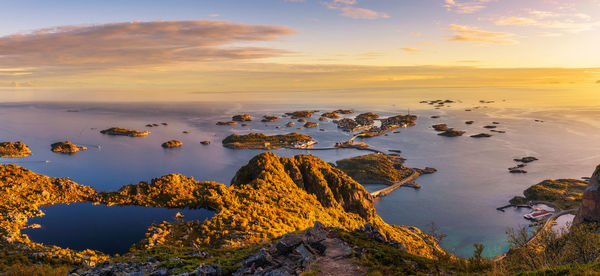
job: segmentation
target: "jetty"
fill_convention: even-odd
[[[412,181],[416,180],[420,175],[420,173],[416,171],[412,171],[414,172],[409,176],[387,187],[377,191],[370,193],[372,197],[377,198],[385,196],[389,194],[395,190],[403,186],[417,187],[412,184]]]

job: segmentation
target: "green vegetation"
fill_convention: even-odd
[[[28,156],[32,154],[30,149],[23,143],[19,141],[17,142],[1,142],[0,145],[0,157],[7,158],[11,158],[24,157]]]
[[[141,137],[146,136],[150,134],[150,131],[143,131],[133,130],[122,128],[117,127],[114,127],[100,131],[100,133],[109,135],[120,136]]]
[[[393,184],[403,179],[411,174],[412,170],[403,166],[403,159],[397,155],[389,155],[376,153],[339,160],[337,162],[337,167],[343,171],[355,180],[362,184]]]
[[[537,184],[530,187],[524,191],[524,197],[520,196],[517,196],[510,200],[510,204],[523,204],[529,201],[543,201],[551,203],[564,210],[578,208],[581,202],[582,195],[587,186],[587,182],[582,180],[572,179],[559,179],[555,180],[545,180]]]
[[[225,147],[236,149],[261,149],[284,148],[298,148],[309,147],[317,142],[311,138],[313,137],[304,134],[294,133],[268,136],[262,133],[249,133],[251,134],[243,135],[233,134],[225,138],[222,142]]]

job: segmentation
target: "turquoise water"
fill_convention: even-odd
[[[272,134],[296,131],[314,136],[319,146],[330,146],[349,137],[329,121],[321,122],[316,115],[308,121],[319,122],[319,127],[309,129],[285,128],[288,118],[265,124],[256,119],[247,128],[239,126],[215,126],[216,121],[230,120],[232,115],[249,112],[255,119],[267,114],[281,115],[286,112],[304,109],[334,110],[340,108],[354,108],[358,112],[372,111],[384,116],[411,113],[419,115],[416,126],[403,129],[399,133],[367,139],[368,144],[383,150],[401,149],[409,167],[437,167],[438,173],[421,177],[416,181],[424,187],[419,190],[402,188],[377,201],[376,208],[382,218],[392,224],[416,226],[425,230],[432,221],[448,236],[441,245],[460,256],[470,256],[475,242],[486,244],[485,256],[495,256],[507,250],[504,231],[508,228],[528,224],[521,216],[526,210],[497,211],[496,207],[505,205],[512,196],[521,194],[525,188],[549,178],[578,178],[589,175],[600,160],[600,133],[594,119],[600,114],[600,109],[594,107],[568,108],[549,107],[533,110],[521,105],[510,106],[511,99],[467,112],[463,110],[481,105],[476,98],[465,99],[449,108],[437,109],[418,103],[420,99],[447,99],[447,96],[403,98],[400,94],[378,102],[318,100],[319,94],[291,103],[267,103],[249,102],[232,104],[224,102],[172,103],[17,103],[0,105],[0,141],[21,140],[31,147],[34,156],[18,159],[0,159],[1,163],[15,163],[45,175],[70,178],[79,183],[92,186],[99,190],[115,190],[124,185],[145,181],[169,173],[180,173],[202,181],[210,180],[228,184],[236,171],[262,150],[233,150],[222,147],[220,141],[232,133],[262,132]],[[142,138],[103,136],[99,130],[114,126],[144,130],[147,123],[169,122],[168,126],[149,128],[152,134]],[[356,150],[308,151],[283,149],[274,151],[277,155],[313,154],[329,162],[366,153]],[[63,155],[50,152],[50,143],[68,139],[77,144],[87,145],[89,150],[72,155]],[[436,123],[446,123],[451,127],[467,131],[465,136],[453,138],[440,137],[429,127]],[[506,169],[515,165],[512,158],[534,155],[540,160],[527,165],[528,174],[510,174]],[[498,129],[507,131],[489,138],[475,139],[467,136],[487,131],[482,126],[499,121]],[[161,143],[173,139],[183,141],[183,147],[176,149],[162,149]],[[88,208],[85,216],[92,218],[102,216],[100,209]],[[44,242],[72,247],[58,236]],[[148,226],[147,221],[130,226],[143,232]],[[121,224],[126,218],[119,218],[107,223]],[[474,125],[464,125],[465,120],[475,120]],[[213,143],[207,146],[199,144],[205,139]],[[82,234],[67,227],[72,236]],[[30,231],[45,231],[43,217],[42,228]],[[71,207],[55,211],[67,213]],[[377,186],[368,185],[367,190],[375,190]],[[431,119],[431,115],[440,115],[440,119]],[[65,112],[76,108],[80,112]],[[118,242],[108,243],[116,248]]]

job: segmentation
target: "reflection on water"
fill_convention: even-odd
[[[506,227],[515,227],[529,223],[521,217],[527,210],[496,211],[496,207],[505,205],[512,196],[521,194],[524,189],[545,179],[558,178],[577,178],[588,175],[600,161],[600,133],[595,125],[589,123],[600,114],[600,109],[591,107],[560,110],[538,108],[534,110],[510,105],[516,96],[496,97],[492,94],[482,97],[470,89],[470,97],[449,96],[438,91],[420,95],[386,94],[386,99],[378,102],[368,98],[336,101],[325,95],[323,100],[314,95],[303,100],[264,104],[255,102],[219,103],[178,103],[102,104],[94,103],[42,104],[7,104],[0,106],[0,141],[21,140],[31,147],[34,155],[23,159],[0,159],[2,163],[16,162],[36,172],[51,176],[66,176],[79,183],[92,186],[99,190],[115,190],[123,185],[145,181],[169,173],[180,173],[201,180],[211,180],[228,184],[237,170],[262,150],[234,150],[221,147],[220,140],[233,133],[263,132],[271,134],[295,131],[314,136],[320,146],[330,146],[351,136],[339,130],[330,120],[318,121],[316,116],[308,120],[320,123],[319,128],[301,129],[284,127],[289,118],[266,124],[257,120],[265,114],[275,114],[304,109],[334,110],[340,108],[353,108],[360,112],[372,111],[383,116],[411,113],[418,115],[417,125],[389,135],[366,139],[371,146],[384,150],[401,149],[409,167],[437,167],[437,173],[420,177],[417,181],[423,189],[400,189],[376,202],[377,211],[387,223],[416,226],[425,230],[432,220],[448,236],[442,245],[461,256],[470,256],[475,242],[486,245],[484,255],[491,256],[503,253],[506,249]],[[152,134],[144,138],[114,137],[99,134],[99,130],[114,126],[144,130],[147,123],[169,122],[168,126],[149,128]],[[328,151],[307,151],[283,149],[274,151],[277,155],[313,154],[329,162],[366,153],[353,149],[344,149]],[[101,150],[94,147],[74,155],[63,155],[50,152],[50,143],[67,139],[77,144],[102,145]],[[255,119],[248,127],[234,126],[216,126],[214,122],[230,120],[231,115],[249,112]],[[464,136],[452,138],[440,137],[429,126],[440,122],[467,132]],[[530,155],[541,159],[526,166],[527,174],[510,174],[506,169],[515,165],[513,159]],[[507,131],[503,134],[496,133],[490,138],[475,139],[467,136],[487,131],[482,127],[494,121],[500,122],[497,129]],[[417,100],[447,99],[461,100],[448,108],[436,109]],[[172,139],[183,141],[183,148],[172,150],[160,148],[161,143]],[[480,104],[478,98],[498,101],[491,104]],[[206,147],[199,143],[205,139],[213,142]],[[85,215],[91,217],[102,216],[91,211]],[[471,125],[464,124],[466,120],[476,121]],[[81,112],[65,112],[76,108]],[[366,186],[370,191],[377,186]],[[439,119],[429,118],[439,114]]]
[[[27,229],[23,231],[32,241],[55,245],[76,250],[91,249],[110,254],[127,252],[133,244],[140,241],[144,238],[148,227],[154,223],[160,223],[164,221],[174,221],[176,213],[179,212],[184,215],[184,220],[190,221],[195,220],[204,220],[213,216],[214,212],[204,209],[175,209],[129,206],[121,207],[117,206],[95,205],[88,203],[75,203],[68,205],[56,205],[40,208],[46,215],[42,217],[31,218],[28,222],[42,225],[40,229]]]

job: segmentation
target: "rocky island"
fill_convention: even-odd
[[[143,131],[133,130],[122,128],[117,127],[114,127],[107,129],[100,131],[100,133],[108,135],[119,136],[142,137],[148,135],[152,132],[148,131]]]
[[[317,123],[311,122],[306,122],[304,125],[305,128],[311,128],[316,127],[320,124]]]
[[[51,144],[51,151],[59,153],[72,154],[83,150],[87,150],[87,148],[82,146],[77,146],[69,141],[65,141],[63,142],[59,142]]]
[[[215,124],[217,125],[235,125],[239,123],[235,121],[234,121],[220,121]]]
[[[304,110],[302,111],[298,111],[286,113],[286,115],[291,116],[291,119],[310,118],[312,115],[313,114],[319,111],[312,111]]]
[[[252,121],[252,117],[248,114],[242,114],[240,115],[235,115],[232,117],[232,121],[244,122],[248,121]]]
[[[407,168],[403,165],[404,159],[397,154],[382,154],[376,153],[339,160],[337,162],[337,167],[361,184],[386,184],[390,185],[403,179],[413,173],[412,169]]]
[[[223,146],[234,149],[263,149],[286,148],[307,148],[317,143],[312,137],[304,134],[297,133],[293,133],[268,136],[262,133],[249,133],[251,134],[243,135],[233,134],[225,138],[222,142]]]
[[[273,122],[278,120],[281,119],[277,116],[264,115],[262,120],[260,121],[265,122]]]
[[[180,147],[184,144],[180,141],[176,140],[170,140],[168,141],[163,143],[160,145],[164,148],[173,148]]]
[[[18,141],[16,142],[1,142],[0,145],[0,157],[5,158],[13,158],[26,157],[32,155],[32,153],[30,149],[22,142]]]
[[[462,136],[465,132],[466,131],[455,130],[451,128],[450,128],[446,130],[438,134],[438,135],[448,137],[453,137]]]

